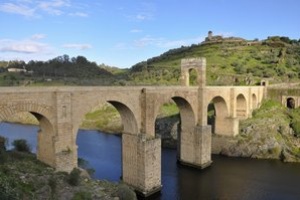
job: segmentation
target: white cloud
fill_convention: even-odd
[[[70,5],[70,4],[69,0],[54,0],[50,1],[39,1],[35,2],[39,5],[37,7],[46,12],[53,15],[60,15],[64,13],[62,9],[61,8],[65,7],[69,7]]]
[[[93,48],[92,47],[92,45],[88,44],[80,44],[74,43],[72,44],[66,44],[62,45],[62,47],[67,48],[75,49],[80,50],[84,50]]]
[[[73,11],[70,15],[73,13],[74,15],[84,17],[82,16],[87,16],[85,13],[81,12],[76,12],[79,8],[76,7],[76,5],[71,5],[71,0],[47,0],[49,1],[43,0],[10,0],[10,2],[2,3],[0,3],[0,11],[3,12],[14,14],[16,14],[28,17],[39,17],[46,13],[47,14],[53,15],[57,16],[65,14],[68,14],[68,10],[66,8],[72,7]]]
[[[48,45],[46,44],[30,40],[23,40],[19,41],[15,40],[5,39],[4,40],[0,40],[0,51],[3,52],[9,52],[22,53],[29,54],[42,53],[47,51],[48,47]]]
[[[29,7],[29,6],[21,4],[6,3],[2,3],[1,5],[0,3],[0,11],[8,13],[17,14],[22,15],[28,17],[33,17],[35,14],[35,9]]]
[[[82,12],[76,12],[75,13],[71,13],[68,15],[72,16],[83,17],[87,17],[90,16],[86,13]]]
[[[36,40],[40,40],[46,37],[46,35],[42,34],[35,34],[28,38],[20,40],[8,39],[0,39],[0,52],[5,53],[5,55],[9,55],[11,52],[13,55],[32,54],[47,55],[52,53],[51,50],[51,46],[45,43]]]

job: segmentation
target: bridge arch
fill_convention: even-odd
[[[243,94],[239,94],[236,98],[236,115],[239,119],[243,119],[247,118],[247,102],[245,96]]]
[[[214,116],[210,116],[212,117],[211,123],[213,132],[216,134],[222,135],[225,133],[223,133],[226,120],[229,116],[229,112],[228,107],[224,98],[220,96],[216,96],[211,100],[209,106],[208,104],[209,113],[211,110],[209,109],[212,109],[214,113],[210,113]]]
[[[36,154],[38,159],[43,162],[51,166],[55,167],[55,150],[54,143],[55,133],[55,129],[53,124],[51,111],[46,107],[44,105],[40,105],[35,103],[31,103],[27,104],[23,104],[20,108],[20,106],[10,106],[7,108],[1,109],[0,118],[0,122],[3,121],[7,120],[11,117],[19,113],[30,113],[38,120],[40,129],[38,130],[37,139],[37,150]]]
[[[156,106],[155,111],[154,122],[152,123],[155,123],[155,120],[158,116],[159,112],[159,108],[164,104],[170,102],[170,100],[173,100],[179,109],[180,118],[181,122],[181,129],[185,130],[189,130],[195,126],[196,122],[196,116],[192,106],[188,100],[186,98],[178,96],[172,96],[174,97],[170,97],[170,99],[164,99],[166,100],[159,102]]]
[[[296,108],[295,107],[295,99],[292,97],[288,97],[286,101],[286,107],[292,109]]]
[[[179,111],[180,119],[179,123],[177,127],[177,152],[178,158],[182,158],[183,154],[188,152],[186,150],[191,148],[191,144],[188,142],[192,136],[193,135],[196,123],[196,116],[192,105],[188,99],[188,98],[183,97],[175,95],[173,96],[171,95],[167,98],[161,99],[158,104],[154,105],[156,106],[155,111],[153,122],[153,126],[157,125],[155,124],[159,114],[159,110],[164,104],[168,103],[172,100],[176,105]],[[171,131],[170,129],[167,131]],[[172,126],[174,125],[173,123]]]
[[[107,101],[111,104],[117,109],[121,117],[123,126],[123,132],[133,134],[138,134],[138,126],[137,121],[135,115],[131,109],[129,107],[122,103],[118,101]]]
[[[97,96],[88,101],[83,106],[81,102],[75,106],[81,107],[80,111],[75,113],[76,116],[74,120],[75,121],[73,126],[74,130],[75,137],[76,139],[78,130],[82,124],[86,115],[92,111],[96,109],[102,109],[104,105],[112,106],[118,112],[122,126],[120,131],[126,133],[135,134],[139,134],[138,115],[137,111],[133,104],[129,102],[123,101],[120,98],[119,100],[112,98],[108,98],[101,96]],[[102,112],[106,112],[105,110]]]

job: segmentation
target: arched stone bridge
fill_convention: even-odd
[[[37,158],[61,171],[70,171],[77,166],[77,150],[76,139],[78,130],[84,116],[95,107],[100,104],[108,102],[114,106],[120,113],[123,125],[122,146],[122,176],[124,181],[146,195],[159,190],[161,186],[161,143],[160,138],[155,137],[155,121],[161,106],[172,98],[179,108],[181,119],[181,133],[179,137],[180,142],[179,155],[179,161],[184,164],[200,168],[208,167],[211,162],[211,127],[207,123],[207,111],[209,103],[214,103],[216,114],[216,118],[214,127],[215,133],[231,136],[238,134],[238,120],[250,117],[253,109],[258,107],[263,97],[264,87],[241,87],[225,86],[209,87],[205,86],[205,70],[206,64],[204,58],[182,60],[182,74],[181,78],[183,86],[169,87],[38,87],[34,88],[22,87],[0,87],[0,121],[4,121],[14,114],[21,112],[30,112],[37,118],[40,124],[40,130],[38,134]],[[198,87],[187,87],[188,81],[188,71],[193,68],[198,71]]]

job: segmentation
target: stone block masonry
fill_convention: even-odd
[[[123,181],[132,186],[141,194],[144,196],[148,196],[160,190],[161,188],[161,142],[160,138],[148,138],[144,135],[138,135],[122,134],[122,141],[123,149],[122,153],[123,173]]]
[[[181,73],[182,86],[130,87],[11,87],[0,87],[0,122],[9,119],[12,115],[22,112],[30,112],[39,120],[40,130],[38,138],[37,158],[60,171],[70,172],[77,164],[77,149],[76,140],[78,129],[85,115],[100,104],[110,103],[119,111],[124,127],[122,141],[123,180],[145,196],[161,189],[161,142],[159,138],[155,138],[155,121],[158,115],[159,109],[163,104],[173,100],[180,110],[181,122],[181,129],[179,149],[179,161],[190,166],[201,168],[209,166],[211,162],[211,127],[207,125],[207,107],[213,102],[216,112],[216,123],[213,130],[217,130],[216,134],[231,136],[236,135],[238,130],[238,121],[242,118],[250,117],[253,109],[260,104],[264,96],[264,86],[251,87],[217,86],[206,86],[206,62],[205,58],[182,59]],[[189,71],[194,68],[198,74],[198,87],[187,87],[189,82]]]

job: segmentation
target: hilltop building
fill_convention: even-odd
[[[245,39],[238,37],[224,37],[220,35],[216,35],[214,36],[212,31],[209,31],[208,34],[208,36],[206,37],[204,42],[201,43],[207,43],[222,42],[237,42],[246,41]]]

